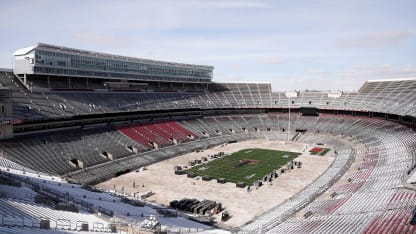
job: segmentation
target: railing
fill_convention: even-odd
[[[67,219],[60,219],[54,220],[47,217],[36,217],[32,218],[16,217],[11,217],[3,215],[0,215],[0,226],[10,227],[33,228],[41,228],[41,221],[44,220],[49,222],[49,229],[72,230],[82,231],[82,224],[90,224],[86,221],[82,220],[77,221],[74,223]],[[112,232],[111,225],[106,225],[100,222],[94,222],[92,228],[89,228],[89,230],[101,232]]]
[[[69,201],[73,202],[78,205],[85,210],[91,213],[96,213],[100,211],[107,214],[112,213],[112,211],[101,207],[95,207],[94,203],[89,203],[67,193],[63,193],[57,190],[52,189],[42,185],[42,184],[32,181],[28,178],[25,180],[15,175],[9,174],[7,175],[15,180],[24,182],[27,186],[31,188],[35,191],[46,196],[53,197],[61,201]],[[55,227],[59,229],[74,229],[72,226],[73,223],[69,220],[65,219],[50,220],[49,218],[41,217],[36,217],[32,219],[28,219],[23,217],[17,219],[6,216],[2,216],[1,225],[10,226],[35,227],[33,228],[40,227],[40,219],[49,220],[55,223]],[[100,231],[108,231],[111,229],[103,223],[95,222],[93,228],[93,230]],[[76,221],[76,228],[78,223],[78,222],[85,223],[89,223],[83,220]],[[27,219],[31,224],[27,226]],[[95,225],[98,228],[94,228]]]

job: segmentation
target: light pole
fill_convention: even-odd
[[[288,122],[287,137],[287,143],[289,142],[290,134],[290,110],[291,104],[290,100],[291,96],[289,93],[288,104]]]
[[[297,97],[298,93],[295,91],[289,91],[285,93],[285,94],[288,99],[288,117],[289,117],[288,121],[287,138],[287,144],[290,140],[290,133],[291,115],[290,110],[291,112],[291,103],[292,105],[291,98],[293,97]]]

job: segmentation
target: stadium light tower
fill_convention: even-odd
[[[299,94],[295,91],[289,91],[285,93],[285,95],[288,99],[288,114],[289,118],[288,121],[287,138],[287,142],[291,141],[290,140],[290,114],[291,102],[291,98],[293,98],[297,97],[297,94]]]

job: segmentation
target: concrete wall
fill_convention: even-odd
[[[23,55],[15,56],[13,72],[17,75],[28,74],[34,74],[34,69],[33,71],[34,63],[34,52],[32,52],[25,55]]]

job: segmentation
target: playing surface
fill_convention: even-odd
[[[218,214],[213,216],[217,222],[233,227],[238,227],[278,205],[301,191],[320,176],[331,165],[334,160],[333,151],[328,152],[331,156],[322,156],[312,155],[304,149],[314,147],[300,142],[292,142],[288,144],[284,141],[271,141],[263,139],[254,139],[256,140],[242,141],[236,143],[216,146],[199,152],[194,152],[165,160],[155,163],[146,167],[148,169],[138,172],[134,171],[111,179],[96,186],[108,190],[114,190],[115,187],[118,192],[123,192],[132,196],[138,193],[146,193],[150,191],[155,194],[145,199],[146,201],[167,206],[173,200],[179,200],[185,198],[194,198],[200,200],[206,199],[220,202],[230,213],[232,218],[226,222],[221,222],[221,215]],[[237,188],[234,183],[219,184],[216,180],[206,181],[199,179],[188,178],[186,175],[174,175],[174,167],[178,165],[184,167],[189,161],[223,152],[230,154],[248,148],[257,148],[303,153],[294,160],[302,162],[302,168],[297,168],[286,173],[273,180],[272,184],[255,189],[248,193],[246,189]],[[282,134],[280,139],[286,139],[288,135]],[[133,186],[133,183],[140,184],[140,186]]]
[[[228,182],[238,183],[239,182],[244,182],[248,185],[250,185],[254,182],[262,179],[267,175],[283,166],[300,155],[300,153],[274,150],[252,148],[254,149],[246,149],[235,152],[230,155],[223,156],[222,158],[215,159],[206,163],[198,165],[186,170],[187,173],[191,172],[197,175],[204,176],[209,176],[215,179],[224,178]]]

